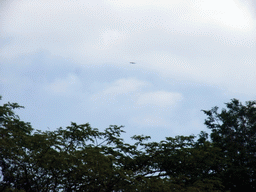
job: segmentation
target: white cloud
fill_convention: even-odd
[[[161,0],[157,1],[153,0],[132,0],[128,1],[124,0],[105,0],[106,3],[111,5],[117,8],[118,9],[123,9],[121,10],[128,8],[128,9],[132,8],[133,9],[137,8],[144,9],[151,9],[160,8],[164,9],[168,8],[168,9],[172,8],[174,9],[178,7],[179,6],[186,6],[190,5],[190,3],[189,1],[181,0],[169,0],[171,1]]]
[[[172,0],[168,1],[162,0],[158,1],[150,0],[134,0],[130,1],[122,0],[106,0],[107,3],[113,6],[117,9],[121,11],[131,11],[132,14],[136,13],[133,11],[146,11],[143,13],[147,13],[146,10],[155,11],[160,11],[163,13],[160,18],[165,15],[171,16],[168,20],[172,22],[170,23],[183,21],[195,23],[201,23],[216,24],[227,28],[236,30],[247,31],[252,30],[253,22],[252,14],[248,8],[241,1],[235,0],[224,0],[226,1],[218,0],[213,1],[211,0],[196,0],[192,1],[178,0]]]
[[[42,1],[20,0],[5,5],[5,9],[1,10],[1,37],[9,40],[6,45],[0,48],[0,56],[10,60],[18,56],[24,56],[42,50],[46,50],[55,55],[71,59],[75,64],[89,65],[101,65],[107,62],[120,66],[132,60],[139,63],[142,70],[152,70],[161,74],[164,78],[169,77],[185,81],[192,81],[225,87],[232,91],[253,92],[255,65],[251,65],[256,61],[255,54],[248,54],[243,50],[255,49],[256,38],[255,33],[255,22],[249,9],[237,0],[216,1],[208,0],[199,0],[191,1],[181,0],[159,1],[147,0],[128,1],[124,0],[64,1],[58,0],[54,1],[46,0]],[[116,92],[124,89],[115,84],[113,88],[106,88],[106,92]],[[60,86],[59,90],[65,90],[64,86]]]
[[[119,79],[108,85],[101,91],[95,94],[90,98],[95,101],[101,99],[99,100],[106,99],[115,99],[116,96],[120,95],[124,95],[137,92],[143,87],[147,85],[148,83],[144,81],[141,81],[137,79],[133,78],[122,78],[124,79]]]
[[[70,74],[64,79],[62,79],[58,78],[54,80],[55,81],[51,83],[45,87],[46,90],[51,92],[51,93],[63,95],[71,95],[77,93],[77,92],[81,86],[81,83],[79,79],[76,75],[72,74]]]
[[[161,126],[165,127],[168,126],[168,122],[166,122],[166,120],[158,115],[141,115],[131,118],[132,123],[134,123],[139,127],[156,127]]]
[[[213,22],[217,24],[221,25],[230,29],[232,29],[244,31],[248,31],[252,30],[253,24],[253,19],[251,14],[247,7],[243,6],[243,4],[238,1],[234,0],[217,0],[213,1],[209,0],[197,0],[199,1],[195,1],[195,7],[198,12],[197,12],[199,15],[198,19],[202,22],[207,22],[211,23]]]
[[[252,29],[253,21],[247,9],[237,2],[231,0],[223,1],[219,0],[215,1],[208,0],[186,1],[146,1],[142,0],[132,1],[103,1],[99,0],[95,1],[63,1],[57,0],[53,2],[48,0],[40,1],[21,0],[10,3],[6,9],[2,13],[1,26],[2,24],[1,35],[12,39],[10,44],[6,46],[1,51],[6,56],[14,57],[18,54],[24,54],[34,52],[41,49],[46,49],[50,51],[54,54],[66,57],[71,57],[75,60],[89,60],[93,58],[100,57],[107,58],[109,53],[101,52],[107,49],[113,49],[112,45],[117,45],[121,43],[125,46],[129,46],[130,40],[136,39],[141,34],[147,33],[152,30],[160,31],[167,33],[166,37],[176,33],[189,35],[194,34],[201,34],[204,30],[205,34],[212,33],[211,25],[216,23],[239,31]],[[109,5],[132,6],[132,10],[121,12],[119,7],[115,8]],[[220,31],[225,38],[229,38],[230,30],[223,33],[223,29],[219,28],[214,30]],[[119,54],[119,58],[123,56],[119,51],[120,47],[113,50],[111,54]],[[150,7],[146,12],[133,8],[138,7],[143,8],[145,5]],[[144,40],[154,44],[154,38]],[[146,53],[147,49],[141,50]],[[205,31],[207,27],[211,28]],[[206,23],[206,26],[202,25]]]
[[[103,91],[103,94],[109,94],[113,95],[124,94],[132,92],[139,90],[139,89],[147,84],[146,82],[142,81],[132,78],[126,78],[128,79],[123,78],[116,81],[111,85]]]
[[[227,49],[222,52],[217,52],[215,56],[209,56],[199,55],[196,59],[179,56],[178,55],[166,52],[152,52],[150,56],[146,55],[140,58],[144,62],[143,65],[146,65],[148,70],[152,71],[157,72],[165,78],[175,79],[180,81],[187,82],[193,82],[215,86],[222,89],[235,93],[252,94],[256,94],[254,87],[256,83],[255,73],[256,69],[256,65],[254,65],[256,58],[251,52],[249,48],[240,51],[242,52],[241,56],[238,50],[233,50],[230,46],[230,50]],[[244,53],[247,49],[249,53]]]
[[[170,92],[162,91],[155,91],[157,92],[152,92],[144,93],[140,95],[139,96],[137,102],[138,105],[151,105],[161,107],[169,107],[174,105],[181,100],[182,100],[183,96],[181,95],[183,94]]]
[[[106,29],[101,32],[97,42],[95,46],[96,49],[101,50],[111,49],[114,46],[119,44],[123,42],[126,37],[125,38],[125,34],[117,30]]]

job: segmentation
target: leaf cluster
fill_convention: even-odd
[[[256,120],[256,110],[254,102],[247,102],[245,107],[235,99],[230,102],[226,104],[227,108],[218,113],[218,108],[216,107],[204,112],[208,117],[205,121],[206,126],[212,131],[209,141],[207,133],[203,132],[197,137],[192,135],[186,136],[166,137],[166,139],[159,142],[149,142],[150,136],[138,135],[133,136],[134,144],[125,143],[121,136],[124,132],[123,126],[111,125],[103,131],[91,127],[89,123],[79,125],[73,122],[65,128],[59,128],[54,131],[42,131],[33,129],[29,123],[22,122],[13,110],[22,107],[15,103],[7,103],[0,107],[0,165],[1,169],[0,191],[32,191],[48,192],[61,191],[65,192],[78,191],[170,191],[178,192],[183,191],[207,191],[211,192],[226,191],[235,191],[247,186],[248,191],[255,191],[256,146],[255,142]]]

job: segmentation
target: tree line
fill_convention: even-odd
[[[43,131],[32,128],[31,124],[23,121],[15,114],[14,109],[24,108],[16,103],[6,103],[0,106],[0,191],[9,192],[71,192],[75,191],[116,192],[138,191],[149,192],[155,191],[188,192],[209,192],[256,191],[256,101],[248,101],[244,105],[236,99],[232,99],[229,103],[226,103],[226,108],[219,110],[217,106],[209,110],[203,110],[206,116],[205,125],[212,131],[209,135],[203,131],[198,135],[167,137],[159,142],[149,142],[150,136],[138,135],[133,136],[133,144],[126,143],[122,138],[123,126],[111,125],[103,131],[91,127],[89,123],[79,125],[73,122],[65,128],[59,128],[54,131]]]

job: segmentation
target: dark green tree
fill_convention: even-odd
[[[26,162],[30,159],[28,158],[26,149],[30,143],[30,136],[33,129],[31,128],[30,124],[20,121],[19,117],[15,114],[13,110],[19,108],[23,108],[16,103],[7,103],[0,107],[0,151],[1,149],[0,156],[0,161],[1,171],[3,176],[2,180],[1,185],[2,190],[11,188],[19,189],[23,189],[26,191],[30,191],[31,182],[30,184],[29,166]]]
[[[91,127],[89,123],[79,125],[73,122],[65,128],[59,128],[54,131],[42,131],[33,129],[31,125],[23,121],[15,114],[14,109],[23,108],[16,103],[8,103],[0,106],[0,166],[1,170],[0,191],[9,192],[25,192],[83,191],[125,191],[172,191],[176,192],[187,191],[207,191],[212,192],[245,190],[250,191],[255,191],[256,146],[255,142],[256,116],[255,102],[247,102],[245,106],[234,98],[220,114],[217,107],[204,112],[208,117],[204,123],[211,129],[210,140],[207,133],[202,132],[196,140],[195,136],[184,136],[168,137],[164,140],[159,142],[149,142],[150,136],[133,136],[134,144],[125,143],[121,137],[123,130],[122,126],[111,125],[103,131]]]
[[[226,190],[235,191],[240,191],[244,190],[249,191],[256,191],[256,101],[249,101],[244,105],[236,99],[230,101],[232,102],[226,103],[226,109],[222,109],[221,112],[218,112],[218,107],[215,107],[210,110],[204,110],[204,112],[208,117],[205,121],[205,123],[210,130],[212,131],[211,135],[212,145],[220,149],[221,149],[218,154],[222,159],[222,160],[219,164],[214,170],[219,178],[221,178],[223,184]]]
[[[22,107],[15,103],[7,103],[0,107],[0,164],[2,175],[2,179],[0,182],[0,191],[84,191],[133,191],[153,188],[153,184],[157,184],[154,188],[159,189],[159,185],[164,186],[165,181],[159,178],[152,178],[152,183],[149,177],[145,177],[152,172],[146,167],[146,163],[152,156],[145,157],[145,152],[138,149],[141,143],[149,137],[133,137],[137,144],[131,145],[123,142],[123,140],[120,136],[123,131],[121,126],[111,125],[102,132],[95,128],[92,128],[88,123],[79,125],[73,123],[64,129],[60,128],[55,131],[46,131],[34,130],[31,125],[20,120],[18,116],[14,114],[14,109]]]
[[[176,136],[175,138],[167,137],[165,141],[161,141],[160,159],[157,161],[159,169],[166,172],[170,181],[173,185],[172,191],[209,191],[214,192],[221,191],[223,188],[221,180],[217,177],[213,171],[213,167],[221,160],[216,153],[220,150],[217,148],[212,146],[210,142],[206,141],[200,141],[202,135],[200,135],[200,139],[195,142],[195,136]]]

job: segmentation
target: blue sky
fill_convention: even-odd
[[[110,125],[124,125],[125,139],[136,134],[142,134],[151,136],[153,141],[161,140],[168,136],[197,134],[201,131],[208,131],[203,123],[206,117],[201,110],[208,110],[215,106],[224,107],[224,103],[229,102],[233,97],[242,101],[255,100],[256,70],[256,24],[255,5],[254,1],[230,0],[195,0],[191,1],[183,0],[158,1],[150,0],[79,0],[69,1],[57,0],[53,1],[14,0],[0,2],[0,87],[3,98],[2,103],[9,101],[25,106],[25,109],[17,111],[22,120],[30,122],[35,129],[48,130],[54,130],[60,126],[65,127],[72,121],[79,124],[89,122],[92,126],[102,130]],[[132,66],[131,62],[137,63]]]

